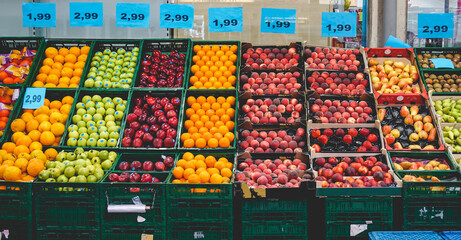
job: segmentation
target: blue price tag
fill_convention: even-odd
[[[453,38],[454,18],[454,13],[444,13],[424,14],[420,13],[418,16],[418,38]]]
[[[23,19],[23,27],[56,27],[56,3],[22,3]]]
[[[357,13],[346,13],[326,12],[322,12],[322,22],[321,37],[356,37],[357,29]]]
[[[46,90],[46,88],[27,88],[25,92],[24,98],[23,101],[23,109],[37,109],[42,106],[44,105]]]
[[[144,3],[116,3],[116,27],[123,27],[144,28],[150,28],[150,4]]]
[[[235,7],[233,8],[208,8],[208,16],[209,32],[243,32],[243,12],[242,7]]]
[[[296,20],[296,9],[282,9],[266,8],[262,8],[261,15],[261,32],[272,33],[278,33],[295,34]]]
[[[103,27],[103,2],[69,2],[70,18],[70,27]]]
[[[160,4],[160,28],[165,28],[188,29],[192,29],[194,21],[194,5],[176,4]]]
[[[442,58],[436,58],[432,59],[428,59],[433,63],[435,68],[443,68],[454,69],[454,66],[452,61],[448,59]]]

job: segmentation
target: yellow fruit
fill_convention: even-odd
[[[32,152],[36,150],[40,150],[40,152],[43,148],[42,144],[40,142],[36,141],[34,142],[32,142],[32,143],[29,147],[30,152]]]
[[[55,141],[55,136],[52,132],[48,131],[43,131],[40,137],[40,143],[45,146],[49,146],[53,144]]]
[[[14,150],[13,152],[15,156],[19,155],[21,153],[30,153],[30,151],[28,147],[23,145],[18,145]]]
[[[25,124],[24,120],[20,119],[15,119],[11,124],[11,128],[13,132],[21,132],[25,130]]]
[[[15,166],[21,169],[22,172],[25,172],[27,169],[28,164],[28,160],[24,158],[18,158],[15,162]]]
[[[38,161],[31,161],[28,166],[27,169],[28,174],[34,177],[38,175],[41,171],[45,169],[45,168],[44,164]]]
[[[13,153],[14,149],[16,148],[16,144],[15,144],[12,142],[7,142],[2,145],[2,150],[4,150],[8,153]]]
[[[223,181],[223,179],[221,175],[217,174],[213,174],[210,179],[210,183],[215,184],[221,184]]]
[[[60,123],[61,122],[56,122],[51,125],[51,132],[56,136],[61,136],[64,132],[65,128],[64,124]]]
[[[48,160],[51,161],[55,159],[58,153],[56,149],[52,148],[50,148],[46,150],[44,154],[45,154]]]
[[[7,181],[16,181],[21,180],[21,169],[15,166],[10,166],[6,168],[3,173],[3,178]]]

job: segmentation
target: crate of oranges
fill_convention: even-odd
[[[190,149],[207,149],[220,150],[235,149],[236,137],[235,139],[236,126],[235,122],[237,118],[236,106],[237,100],[237,91],[208,92],[200,91],[187,91],[184,104],[185,114],[183,117],[180,140],[181,140],[181,148]]]
[[[236,41],[222,41],[218,42],[208,41],[199,41],[194,43],[192,50],[193,49],[188,88],[192,90],[201,89],[207,90],[224,89],[238,89],[238,84],[237,77],[239,73],[239,64],[240,60],[239,56],[240,48],[240,42]]]
[[[40,56],[42,52],[44,39],[43,37],[0,37],[0,83],[5,86],[24,86],[30,84],[31,75],[37,66],[38,59],[37,55]]]
[[[44,52],[38,60],[38,65],[32,77],[32,87],[59,88],[78,88],[81,79],[86,66],[93,42],[89,40],[48,40],[44,47]]]

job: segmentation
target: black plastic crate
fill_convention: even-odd
[[[242,239],[248,240],[257,239],[264,240],[269,239],[274,240],[279,239],[302,240],[307,240],[308,236],[307,219],[302,219],[294,221],[286,220],[280,220],[246,221],[241,222],[243,226],[242,233]]]
[[[207,223],[197,223],[193,222],[183,223],[179,224],[173,221],[168,221],[167,235],[167,239],[179,239],[183,240],[206,239],[214,240],[218,239],[225,240],[230,240],[234,239],[233,232],[233,227],[231,219],[230,219],[224,223],[209,222]]]

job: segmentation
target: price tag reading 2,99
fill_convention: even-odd
[[[208,17],[209,32],[243,32],[243,11],[242,7],[235,7],[233,8],[209,8],[208,13],[209,19]]]
[[[261,15],[261,32],[272,33],[278,33],[295,34],[296,20],[296,9],[280,9],[266,8],[262,8]]]
[[[150,28],[150,4],[144,3],[116,3],[116,27],[124,27],[145,28]]]
[[[22,3],[23,19],[23,27],[56,27],[56,3]]]
[[[37,109],[42,106],[44,105],[46,90],[46,88],[27,88],[25,92],[23,103],[23,109]]]
[[[70,27],[103,27],[103,2],[69,2],[70,20]]]
[[[194,5],[176,4],[160,4],[160,28],[165,28],[188,29],[192,29],[194,21]]]
[[[453,38],[454,18],[454,13],[444,13],[424,14],[420,13],[418,16],[418,38]]]
[[[356,37],[357,27],[357,13],[348,13],[326,12],[322,12],[322,28],[321,37]]]

